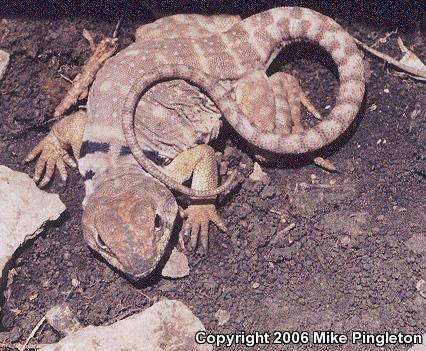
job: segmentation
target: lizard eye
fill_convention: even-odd
[[[106,251],[108,250],[108,248],[106,244],[102,239],[98,233],[95,237],[97,245],[102,249]]]
[[[155,230],[158,231],[162,229],[163,223],[162,217],[158,214],[157,215],[156,213],[154,222],[155,228]]]

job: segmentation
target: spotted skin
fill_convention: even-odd
[[[122,124],[127,143],[131,149],[134,156],[143,167],[147,171],[169,187],[195,198],[210,197],[224,191],[223,187],[203,192],[188,188],[178,183],[154,167],[139,149],[138,141],[133,130],[133,114],[140,97],[153,83],[166,79],[184,79],[202,88],[216,104],[223,115],[234,129],[251,144],[262,150],[283,154],[299,154],[313,151],[321,148],[338,138],[349,126],[357,114],[363,98],[365,89],[364,67],[361,55],[353,39],[343,28],[330,18],[309,9],[297,7],[284,7],[274,9],[255,15],[236,24],[225,32],[196,40],[183,38],[177,45],[186,49],[182,56],[173,54],[176,46],[158,57],[159,45],[166,49],[171,45],[167,40],[156,42],[151,49],[154,55],[148,59],[155,66],[149,69],[143,68],[141,74],[129,89],[122,110]],[[311,42],[322,47],[329,53],[336,63],[340,80],[340,85],[335,106],[330,113],[329,118],[306,130],[296,121],[296,133],[285,135],[267,130],[261,130],[244,115],[232,96],[236,83],[238,95],[238,82],[257,71],[264,71],[285,45],[298,41]],[[265,97],[261,94],[253,94],[254,106],[258,106],[258,113],[261,114]],[[265,121],[276,120],[274,115],[266,115]],[[292,100],[288,94],[288,103]],[[192,56],[187,59],[186,54]]]
[[[217,137],[221,124],[221,116],[225,117],[234,129],[256,148],[281,153],[297,154],[315,150],[333,141],[348,127],[358,111],[364,92],[364,70],[361,57],[351,37],[336,22],[314,11],[303,8],[284,7],[270,10],[242,20],[235,16],[173,16],[143,27],[136,32],[137,41],[108,60],[99,71],[89,93],[87,108],[87,117],[81,141],[84,147],[79,162],[80,173],[85,176],[86,194],[84,202],[83,227],[86,241],[112,265],[137,280],[151,272],[162,256],[170,237],[177,211],[176,202],[167,187],[181,191],[195,198],[200,197],[182,215],[188,217],[184,226],[190,245],[195,247],[199,241],[204,248],[208,243],[208,222],[213,221],[219,228],[226,229],[214,206],[216,195],[227,187],[217,187],[217,167],[212,149],[204,145]],[[327,119],[307,130],[300,128],[292,101],[299,99],[290,78],[280,74],[268,77],[263,73],[284,46],[297,41],[306,41],[322,46],[335,60],[340,78],[340,86],[336,105]],[[70,116],[61,128],[64,135],[74,119]],[[191,189],[181,185],[192,175]],[[69,136],[68,144],[75,143],[75,138]],[[250,87],[256,87],[256,92],[250,95]]]

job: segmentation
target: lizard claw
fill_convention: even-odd
[[[39,186],[44,187],[51,179],[56,167],[59,172],[62,182],[65,183],[68,175],[65,165],[73,167],[77,167],[75,162],[67,153],[64,147],[58,139],[53,133],[49,133],[46,137],[35,146],[25,158],[25,162],[29,162],[36,158],[40,153],[40,156],[35,165],[35,172],[33,178],[36,183],[40,181]],[[42,177],[43,170],[45,170],[44,176]]]
[[[223,220],[217,212],[214,204],[197,204],[191,205],[184,211],[184,216],[186,219],[182,233],[183,241],[190,244],[188,246],[189,251],[195,251],[199,243],[204,252],[207,252],[208,248],[208,239],[209,221],[213,222],[219,229],[225,232],[227,229]]]

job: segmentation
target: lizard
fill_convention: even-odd
[[[208,144],[219,133],[221,113],[238,132],[254,146],[266,150],[283,153],[302,153],[322,147],[337,138],[355,118],[364,95],[365,84],[362,58],[351,36],[332,19],[310,9],[298,7],[282,7],[268,10],[242,20],[237,16],[175,15],[141,27],[136,31],[136,41],[106,61],[97,74],[89,93],[86,112],[78,111],[65,117],[52,127],[51,131],[26,157],[27,162],[41,154],[35,166],[34,181],[39,181],[45,168],[45,173],[40,185],[45,185],[51,178],[56,166],[63,181],[68,177],[65,165],[76,166],[65,148],[71,147],[85,181],[86,194],[83,203],[82,229],[86,243],[109,263],[132,279],[140,279],[147,276],[157,267],[167,248],[179,211],[185,219],[183,234],[189,241],[189,247],[207,249],[209,222],[213,222],[222,230],[227,230],[224,221],[217,212],[215,204],[218,182],[215,152]],[[302,40],[319,45],[329,53],[337,65],[340,83],[337,101],[328,118],[310,129],[302,131],[289,103],[294,98],[294,80],[280,73],[267,78],[265,70],[285,45]],[[165,185],[181,184],[192,178],[191,188],[187,192],[195,198],[185,210],[180,211],[172,192]],[[138,162],[145,157],[155,164],[147,171],[141,168]],[[143,150],[141,157],[134,159],[139,145]],[[260,94],[253,94],[253,85],[259,89]],[[160,179],[151,176],[152,168]]]

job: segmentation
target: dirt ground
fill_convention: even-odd
[[[209,332],[223,332],[291,330],[330,330],[347,333],[353,330],[363,330],[374,333],[393,332],[426,333],[426,301],[416,289],[416,282],[426,278],[426,252],[416,248],[425,247],[426,223],[426,90],[424,84],[400,76],[376,59],[366,55],[371,70],[365,102],[357,120],[345,136],[322,152],[338,166],[340,173],[328,173],[311,164],[308,158],[283,159],[277,164],[262,168],[270,176],[263,182],[245,181],[241,187],[220,201],[220,210],[229,229],[225,234],[212,227],[210,250],[207,256],[190,257],[191,275],[178,281],[154,277],[148,284],[134,284],[112,269],[89,249],[84,242],[80,225],[84,192],[83,182],[77,171],[72,171],[66,187],[61,187],[58,178],[46,189],[50,192],[58,192],[68,211],[17,255],[15,267],[18,273],[12,284],[9,298],[2,301],[0,342],[23,342],[40,319],[51,306],[67,301],[83,325],[107,324],[147,307],[159,296],[182,300],[199,317]],[[10,68],[0,86],[0,163],[16,170],[31,173],[35,164],[21,164],[25,155],[46,133],[51,125],[47,122],[68,85],[58,74],[74,77],[89,54],[89,47],[81,34],[84,27],[100,38],[111,34],[119,17],[126,14],[118,33],[121,48],[133,42],[133,32],[138,25],[152,21],[153,17],[135,2],[125,7],[118,1],[96,6],[64,1],[53,7],[43,7],[39,1],[10,2],[1,10],[0,47],[11,54]],[[426,15],[424,1],[376,1],[292,1],[285,4],[308,6],[336,19],[355,37],[396,58],[402,57],[397,42],[398,35],[419,57],[426,61]],[[327,57],[313,48],[298,46],[287,50],[273,65],[299,77],[304,91],[325,116],[334,102],[338,81]],[[225,132],[217,146],[229,167],[240,166],[249,175],[254,163],[241,139],[231,132]],[[223,11],[226,7],[247,16],[267,8],[258,1],[229,2],[217,9],[214,3],[182,1],[179,5],[163,7],[174,11]],[[51,343],[59,340],[59,334],[45,325],[35,336],[32,343]],[[315,350],[374,350],[375,346],[349,345],[339,347],[315,346]],[[269,346],[254,348],[254,350],[310,350],[313,345]],[[231,319],[220,327],[214,315],[220,309],[228,310]],[[280,231],[294,222],[294,228],[279,240],[274,240]],[[405,350],[409,347],[399,345],[384,348],[388,350]],[[78,288],[71,285],[72,278],[79,281]],[[380,41],[397,28],[399,32]],[[231,350],[246,349],[239,345]]]

